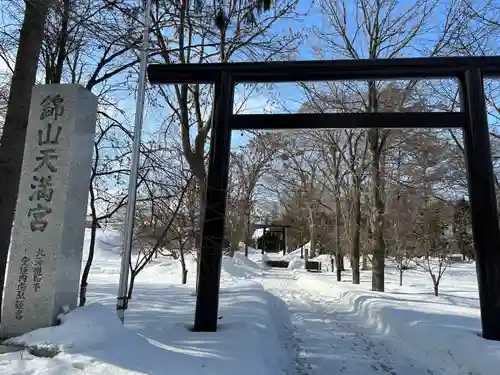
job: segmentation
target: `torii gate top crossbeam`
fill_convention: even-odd
[[[462,84],[465,79],[465,72],[476,69],[480,71],[483,77],[500,77],[500,55],[491,57],[451,57],[357,60],[324,60],[302,61],[263,62],[214,63],[206,64],[152,64],[148,66],[148,77],[151,84],[219,84],[224,77],[230,82],[232,89],[239,83],[258,83],[281,82],[353,80],[412,79],[441,78],[456,79]],[[467,121],[467,114],[463,112],[433,112],[425,112],[333,113],[228,114],[229,119],[228,123],[232,130],[255,129],[267,130],[317,128],[338,128],[461,128]]]
[[[213,83],[218,81],[223,73],[229,74],[235,84],[240,83],[262,83],[279,82],[353,80],[390,79],[460,78],[466,70],[480,69],[484,77],[500,77],[500,56],[486,56],[482,57],[445,57],[423,58],[339,60],[290,61],[276,62],[248,62],[197,64],[152,64],[148,66],[148,77],[151,84]]]

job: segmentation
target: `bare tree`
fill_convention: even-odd
[[[341,190],[344,174],[342,168],[343,160],[342,155],[346,148],[346,143],[342,141],[343,135],[341,132],[329,131],[322,131],[316,139],[319,142],[318,138],[322,140],[322,156],[324,163],[320,168],[323,174],[326,184],[330,187],[330,191],[333,195],[335,218],[334,234],[336,273],[337,279],[340,283],[343,267],[343,261],[344,255],[341,246],[341,232],[343,228],[348,226],[343,225],[341,198],[342,194]]]
[[[236,206],[234,214],[236,214],[234,230],[231,236],[231,252],[239,247],[239,242],[244,239],[245,245],[245,256],[248,252],[248,245],[247,241],[250,236],[250,218],[253,206],[255,190],[263,174],[267,172],[274,158],[279,151],[277,137],[272,133],[257,134],[250,140],[248,144],[242,147],[237,152],[233,152],[231,156],[232,162],[235,167],[235,171],[230,181],[237,185],[237,189],[235,189]]]
[[[468,259],[475,259],[472,232],[470,203],[463,197],[457,201],[454,206],[453,221],[453,230],[454,242],[456,246],[456,251],[462,254],[462,260],[465,261]]]
[[[21,28],[17,53],[10,87],[9,102],[6,113],[0,143],[0,176],[2,176],[0,186],[0,301],[1,305],[7,258],[19,185],[29,112],[32,88],[35,83],[40,51],[44,36],[45,22],[49,9],[54,2],[50,0],[34,0],[25,3],[24,17]]]
[[[354,59],[364,58],[393,58],[403,54],[407,55],[416,51],[420,54],[433,55],[440,52],[447,43],[451,34],[458,29],[461,14],[457,4],[449,7],[442,30],[438,34],[434,33],[432,48],[419,50],[419,38],[426,34],[425,29],[436,13],[442,11],[437,2],[422,0],[413,1],[406,5],[404,9],[397,5],[397,1],[364,0],[356,2],[355,9],[345,0],[337,1],[320,1],[320,7],[327,22],[327,29],[316,29],[316,33],[325,47],[323,55],[330,53],[337,57],[341,56]],[[382,195],[382,178],[381,174],[382,156],[390,131],[371,128],[368,132],[368,147],[371,157],[371,197],[373,208],[371,215],[373,267],[372,290],[384,291],[385,244],[384,239],[384,201]],[[384,85],[371,80],[363,90],[360,85],[350,85],[355,92],[368,94],[363,97],[365,112],[378,112],[383,109],[380,104],[380,88]],[[414,87],[415,82],[408,84],[408,89]]]
[[[132,298],[133,290],[136,278],[143,269],[156,257],[159,252],[167,250],[165,247],[171,244],[168,236],[173,227],[178,214],[181,209],[185,195],[190,185],[191,177],[183,181],[182,186],[156,186],[145,184],[148,198],[143,200],[145,204],[145,209],[136,211],[137,251],[135,262],[131,256],[130,263],[130,280],[128,292],[128,299]],[[184,259],[183,246],[181,258]],[[170,177],[167,184],[170,185]],[[170,255],[172,255],[172,249],[170,249]],[[167,191],[163,190],[167,187]],[[181,263],[185,266],[185,262]]]
[[[388,248],[389,258],[399,274],[399,285],[403,286],[403,276],[404,272],[410,269],[414,261],[415,255],[415,245],[413,229],[413,222],[416,212],[417,205],[420,200],[419,197],[406,190],[403,191],[399,185],[396,189],[395,196],[390,198],[388,204],[388,221],[391,226],[388,231],[390,235],[387,242]]]
[[[439,287],[441,279],[448,267],[452,262],[452,237],[451,230],[450,215],[448,215],[449,207],[447,207],[440,201],[427,200],[421,210],[415,230],[415,234],[418,246],[423,252],[422,256],[416,260],[417,265],[427,272],[428,272],[433,283],[434,294],[438,297],[439,291]]]
[[[155,41],[163,63],[198,63],[218,61],[225,62],[243,58],[265,60],[282,56],[293,50],[300,33],[294,32],[284,38],[274,33],[273,26],[281,17],[292,14],[295,6],[295,1],[288,1],[277,4],[272,14],[264,14],[260,17],[256,17],[254,12],[261,2],[231,2],[224,5],[213,5],[206,3],[200,9],[196,9],[196,5],[185,2],[178,3],[156,4],[152,16],[159,25],[154,32]],[[212,112],[211,87],[184,84],[175,86],[172,93],[160,88],[160,92],[168,107],[175,115],[181,131],[183,153],[196,179],[199,188],[200,214],[204,215],[206,182],[206,159],[207,143],[212,125]],[[174,27],[176,31],[173,35],[163,33],[164,27]],[[216,18],[216,30],[213,26],[214,14]],[[198,249],[201,238],[197,237]]]
[[[94,252],[96,230],[100,220],[108,220],[125,202],[126,196],[113,201],[114,207],[108,207],[103,212],[94,202],[107,199],[99,194],[113,186],[113,177],[118,182],[128,168],[122,164],[128,154],[126,144],[130,136],[125,120],[124,111],[118,108],[115,92],[131,87],[128,83],[131,70],[139,61],[133,50],[140,38],[131,31],[137,26],[134,13],[137,9],[123,6],[124,2],[120,0],[110,3],[91,0],[76,2],[64,0],[58,2],[46,1],[27,2],[24,14],[32,16],[29,22],[29,32],[22,32],[18,39],[16,26],[22,23],[14,11],[7,14],[10,23],[5,23],[0,33],[3,44],[0,50],[0,57],[10,70],[14,71],[12,55],[13,47],[19,46],[19,54],[23,50],[24,55],[17,54],[16,64],[32,64],[30,72],[23,73],[24,91],[31,95],[31,87],[35,82],[35,75],[38,65],[43,69],[43,83],[79,83],[98,96],[99,106],[96,155],[90,190],[91,246],[81,285],[81,303],[85,303],[85,294],[88,276]],[[25,131],[19,134],[4,147],[20,149],[21,155],[8,151],[10,159],[18,161],[16,168],[21,167]],[[27,116],[26,104],[30,101],[28,95],[27,99],[17,100],[18,104],[12,105],[12,109],[21,108],[22,116]],[[121,147],[125,147],[118,152],[122,165],[117,167],[117,155],[111,156],[110,149],[117,150]],[[9,9],[23,10],[21,2],[12,1],[9,5]],[[17,193],[15,173],[10,179],[9,187]],[[26,121],[21,121],[11,125],[26,128]],[[10,229],[10,225],[3,225],[1,230]],[[37,52],[35,57],[35,44],[40,42]],[[1,203],[6,205],[10,198]],[[7,198],[10,194],[1,194]],[[99,179],[99,186],[94,184]],[[9,210],[2,210],[6,215]],[[1,163],[3,168],[7,163]]]
[[[365,131],[345,130],[345,134],[348,146],[347,151],[342,154],[344,158],[345,162],[349,169],[351,177],[351,201],[350,220],[351,224],[350,235],[350,239],[351,247],[350,252],[351,266],[353,274],[353,284],[360,284],[360,262],[362,213],[361,206],[362,194],[361,189],[363,181],[366,176],[368,143]]]
[[[317,220],[322,196],[325,185],[321,183],[320,178],[321,173],[320,164],[322,161],[320,151],[320,147],[314,144],[310,137],[307,137],[307,132],[303,132],[306,136],[296,138],[294,134],[284,138],[282,145],[283,149],[281,169],[276,174],[278,181],[278,190],[281,186],[285,186],[289,190],[296,190],[305,204],[307,210],[309,226],[310,250],[306,254],[312,258],[316,257],[317,245]]]
[[[42,46],[42,65],[45,71],[45,83],[79,83],[97,95],[99,103],[98,121],[94,146],[94,159],[90,181],[89,202],[91,227],[89,252],[80,283],[80,305],[85,305],[88,279],[94,256],[97,227],[104,221],[108,220],[127,203],[126,191],[122,188],[129,172],[131,133],[125,109],[120,108],[119,92],[125,88],[133,90],[129,77],[138,61],[135,50],[139,42],[139,36],[130,31],[138,25],[134,18],[138,9],[127,7],[120,1],[109,4],[91,1],[74,3],[64,0],[58,6],[51,9],[44,42]],[[145,155],[145,149],[143,144],[140,151]]]
[[[186,262],[186,254],[191,254],[191,250],[190,245],[193,244],[194,237],[192,235],[192,231],[188,224],[188,220],[183,212],[178,212],[171,226],[171,233],[168,237],[169,241],[168,249],[166,249],[171,257],[180,261],[181,267],[181,283],[186,284],[189,270],[188,270]],[[166,255],[161,249],[159,252],[162,256]]]
[[[9,85],[11,78],[8,72],[4,72],[0,71],[0,142],[1,140],[1,134],[7,108],[9,92]]]

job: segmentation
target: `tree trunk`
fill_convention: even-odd
[[[379,129],[370,129],[370,146],[372,153],[372,204],[375,205],[372,220],[372,290],[383,292],[384,290],[385,255],[384,230],[383,220],[384,210],[384,203],[381,196],[381,186],[380,163],[381,150],[379,144]]]
[[[371,183],[372,203],[374,211],[371,219],[372,229],[372,290],[384,292],[385,253],[384,232],[384,204],[382,194],[381,162],[383,149],[383,140],[380,135],[380,129],[376,128],[368,130],[368,140],[372,158],[371,161]],[[368,112],[373,113],[378,113],[378,95],[375,81],[368,81]]]
[[[182,281],[181,279],[182,284],[186,284],[187,282],[187,277],[188,271],[186,267],[184,252],[184,250],[182,246],[180,246],[180,258],[182,274]]]
[[[359,184],[358,179],[356,178],[353,195],[353,214],[354,218],[351,224],[352,225],[351,232],[352,241],[351,246],[351,265],[353,276],[352,284],[360,284],[360,248],[361,214],[361,192]]]
[[[19,43],[13,75],[10,88],[9,100],[0,143],[0,199],[0,307],[2,302],[3,288],[9,247],[21,172],[32,88],[35,83],[39,56],[44,35],[44,27],[51,0],[34,0],[25,2],[24,18],[20,34]]]
[[[229,255],[230,257],[234,257],[234,253],[239,250],[239,245],[241,237],[242,228],[241,228],[239,223],[238,223],[235,231],[230,234],[230,244]]]
[[[196,234],[195,243],[197,255],[197,269],[195,289],[195,292],[197,295],[200,270],[200,263],[202,243],[203,233],[203,226],[205,214],[206,198],[206,186],[204,181],[198,181],[200,190],[199,193],[200,209],[198,226],[198,230]]]
[[[337,262],[336,269],[336,278],[338,282],[340,282],[342,278],[342,273],[341,258],[340,254],[337,254],[336,257],[336,264]]]
[[[372,238],[373,238],[372,233],[371,222],[368,220],[371,220],[370,217],[367,221],[366,229],[367,241],[366,240],[367,245],[364,250],[363,253],[363,270],[367,270],[369,269],[368,264],[369,260],[371,264],[371,260],[369,258],[367,250],[366,252],[366,247],[370,246],[371,248]]]
[[[52,67],[52,72],[51,83],[60,83],[64,67],[64,63],[67,56],[67,48],[69,19],[70,15],[71,8],[71,4],[70,0],[63,0],[63,5],[61,23],[58,40],[57,53],[57,60],[55,66]]]
[[[266,251],[266,228],[263,228],[261,240],[261,255],[264,255]],[[266,219],[266,223],[267,225],[267,221]]]
[[[136,272],[131,272],[130,279],[130,283],[128,291],[128,295],[127,296],[128,300],[131,300],[132,298],[135,281],[137,274]]]
[[[181,262],[182,278],[181,282],[183,285],[187,283],[187,279],[188,271],[186,268],[186,264],[185,263],[183,255],[181,258]]]
[[[310,249],[309,254],[308,254],[310,258],[314,258],[316,255],[316,239],[315,226],[316,225],[312,224],[310,226]]]
[[[343,264],[342,260],[343,256],[340,247],[340,228],[341,214],[340,209],[341,211],[340,198],[340,192],[337,188],[335,199],[336,220],[335,227],[335,233],[336,255],[336,273],[337,281],[340,282],[341,280],[341,273],[343,268]]]
[[[368,270],[368,258],[366,254],[364,253],[363,252],[362,259],[362,270]]]
[[[404,260],[406,256],[402,251],[402,247],[400,231],[401,220],[400,219],[400,211],[401,189],[398,183],[396,190],[396,203],[395,230],[396,251],[397,261],[399,271],[400,281],[399,285],[402,286],[403,284]],[[397,182],[401,181],[401,148],[398,148],[398,153],[396,171],[396,180]]]
[[[202,232],[205,212],[206,200],[206,186],[204,182],[197,181],[199,182],[199,196],[200,208],[197,234],[195,240],[195,245],[199,256],[201,249],[203,233]]]
[[[249,247],[248,242],[251,236],[250,231],[250,213],[247,212],[247,220],[245,230],[245,257],[248,257],[248,251]]]
[[[239,250],[239,245],[242,240],[246,243],[246,239],[247,229],[247,223],[250,219],[247,220],[249,208],[249,200],[247,196],[240,201],[238,209],[238,217],[237,221],[236,230],[232,233],[231,240],[231,256],[234,256],[234,252]],[[248,194],[247,192],[244,194]]]
[[[440,280],[438,280],[433,273],[431,273],[431,277],[433,282],[434,294],[437,297],[439,294],[439,284]]]
[[[88,283],[88,278],[90,270],[92,265],[95,252],[96,235],[97,227],[97,221],[93,218],[91,228],[91,235],[90,240],[88,257],[83,271],[80,286],[80,296],[79,307],[84,306],[86,302],[86,295]]]

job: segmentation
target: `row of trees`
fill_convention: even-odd
[[[133,0],[39,0],[21,1],[1,0],[0,57],[6,67],[0,87],[0,112],[5,109],[0,148],[0,252],[0,282],[2,286],[21,167],[31,89],[34,83],[80,83],[99,97],[99,113],[90,188],[91,248],[82,280],[81,299],[84,304],[97,226],[118,221],[127,202],[126,187],[130,162],[131,124],[141,36],[141,9]],[[317,8],[310,9],[294,0],[279,1],[269,13],[270,2],[173,2],[160,0],[152,2],[149,61],[171,64],[291,59],[303,51],[298,47],[310,45],[319,58],[371,58],[413,56],[495,54],[498,43],[498,2],[494,0],[479,5],[465,0],[416,0],[402,5],[397,0],[319,1]],[[362,253],[371,254],[374,274],[373,289],[383,290],[387,231],[391,228],[386,217],[394,191],[407,185],[419,188],[418,195],[447,197],[444,193],[437,194],[435,180],[423,188],[413,180],[408,183],[408,156],[402,157],[400,171],[394,167],[396,148],[406,156],[404,135],[391,131],[375,129],[370,131],[309,132],[296,136],[286,133],[249,135],[252,141],[233,154],[228,226],[233,247],[250,232],[249,217],[258,209],[257,198],[283,187],[279,202],[290,205],[294,193],[307,209],[306,231],[313,242],[320,243],[318,225],[313,224],[318,207],[327,207],[337,223],[333,237],[340,255],[344,233],[350,235],[354,264]],[[142,146],[137,217],[137,243],[141,244],[138,264],[131,260],[132,276],[157,254],[166,254],[173,240],[179,242],[178,248],[196,248],[199,243],[199,218],[205,204],[206,157],[211,130],[212,88],[204,85],[175,85],[149,88],[147,95],[146,133]],[[378,111],[425,110],[437,106],[453,109],[456,104],[456,87],[446,82],[422,83],[412,81],[393,85],[382,82],[301,85],[302,111]],[[259,98],[288,106],[288,101],[270,97],[269,88],[238,87],[237,106],[241,110],[249,100]],[[458,134],[432,135],[432,147],[443,141],[454,150],[461,149]],[[493,81],[488,87],[490,106],[495,116],[497,87]],[[301,21],[323,17],[322,27],[303,27]],[[293,181],[288,177],[303,172],[304,178]],[[361,228],[370,228],[368,241],[361,240],[366,233]],[[460,154],[453,170],[460,174]],[[170,256],[181,257],[182,252],[168,252]]]
[[[265,133],[257,135],[262,149],[254,148],[255,140],[240,151],[237,160],[257,152],[265,162],[261,175],[252,192],[252,214],[266,206],[266,199],[273,202],[260,220],[290,225],[287,241],[291,249],[299,248],[307,242],[310,246],[306,256],[314,257],[320,254],[330,254],[340,282],[344,257],[349,257],[355,284],[360,282],[360,268],[367,268],[377,255],[373,246],[380,243],[373,236],[373,198],[370,194],[371,176],[368,153],[368,130],[315,130],[296,133]],[[450,262],[454,253],[462,254],[464,259],[473,259],[472,236],[468,201],[461,197],[465,194],[466,178],[463,166],[464,155],[448,131],[420,130],[392,131],[384,151],[381,171],[383,210],[383,263],[388,256],[401,274],[419,259],[440,259],[437,269]],[[250,241],[251,223],[246,235],[236,229],[235,223],[241,223],[247,196],[234,189],[229,201],[228,231],[234,243]],[[236,181],[239,186],[247,186],[247,181],[255,177],[250,168],[246,177]],[[430,263],[421,263],[430,273],[435,272]],[[242,170],[234,163],[234,173]],[[274,159],[265,156],[276,155]]]
[[[6,67],[1,88],[8,87],[10,94],[0,107],[5,112],[0,143],[0,174],[4,177],[0,190],[0,282],[2,286],[21,167],[32,86],[36,83],[79,83],[99,97],[99,108],[93,167],[91,179],[89,215],[92,223],[91,250],[82,280],[81,299],[84,304],[88,275],[92,261],[96,228],[120,213],[127,201],[125,186],[129,171],[134,92],[136,84],[143,7],[135,1],[119,0],[87,0],[78,2],[67,0],[36,0],[32,1],[3,1],[2,6],[2,22],[0,34],[0,58]],[[281,58],[292,51],[298,39],[298,32],[281,35],[272,27],[282,16],[294,16],[295,1],[285,1],[275,6],[272,13],[260,16],[261,11],[270,9],[269,1],[222,3],[153,1],[150,37],[152,41],[149,56],[150,62],[181,63]],[[140,175],[140,206],[155,196],[155,206],[160,198],[169,210],[185,186],[191,184],[196,187],[198,206],[203,206],[201,193],[204,189],[206,144],[211,130],[210,109],[210,88],[183,85],[170,88],[151,88],[148,92],[147,133],[142,146],[143,162]],[[159,108],[162,116],[154,116]]]

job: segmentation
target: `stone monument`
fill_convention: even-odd
[[[97,111],[97,98],[82,86],[70,84],[36,86],[33,88],[18,198],[9,254],[0,328],[0,337],[7,338],[23,334],[32,330],[57,324],[57,315],[67,309],[74,309],[77,303],[85,228],[86,215]]]

